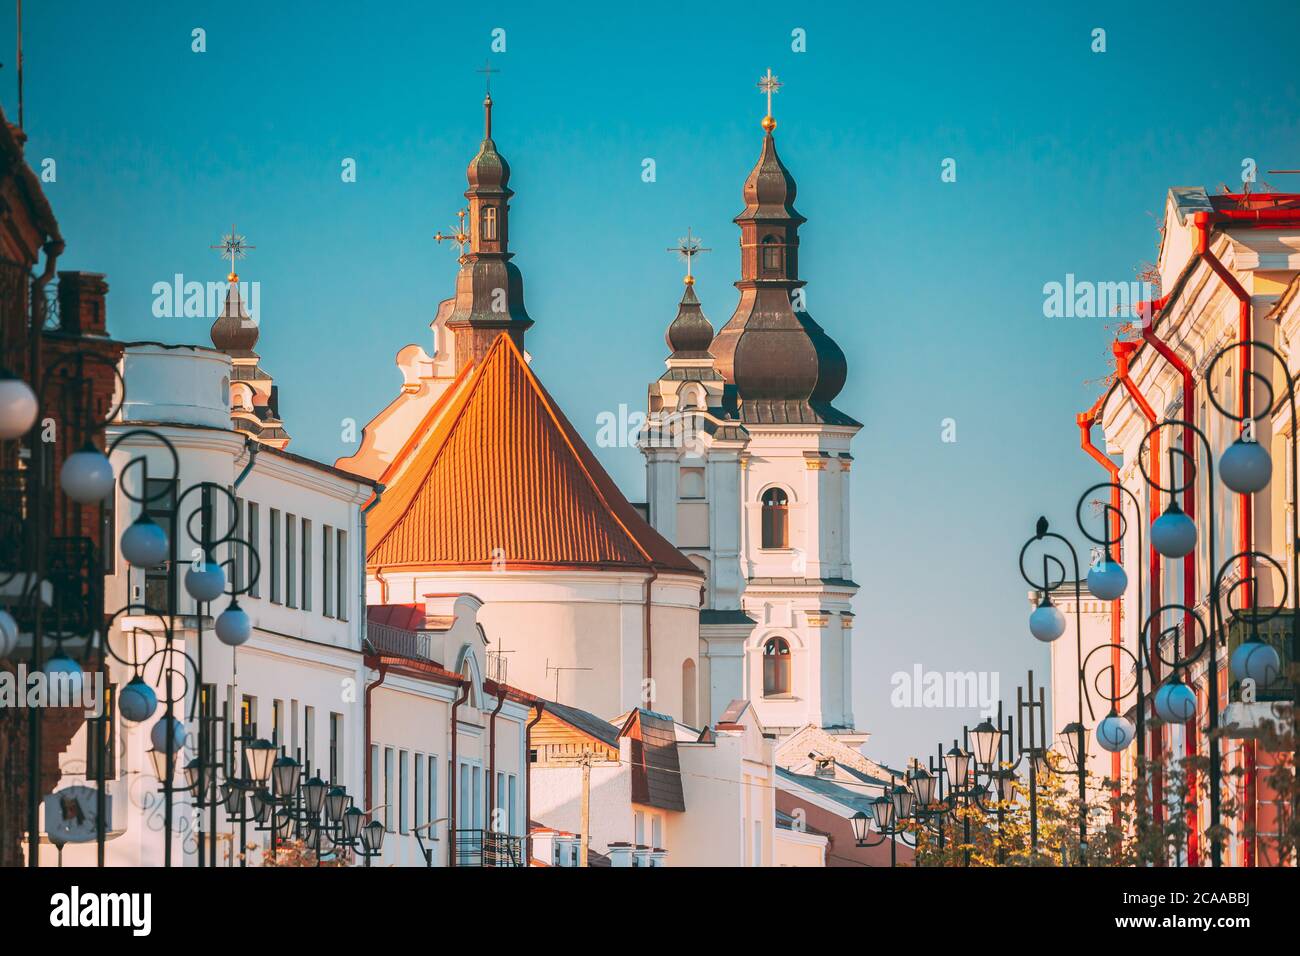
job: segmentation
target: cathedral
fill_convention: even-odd
[[[677,314],[668,329],[666,371],[650,386],[648,419],[638,441],[648,467],[645,508],[629,503],[532,370],[524,339],[534,320],[525,308],[522,275],[509,247],[510,168],[493,139],[491,93],[484,100],[484,140],[468,167],[467,211],[445,239],[461,247],[455,295],[440,303],[432,324],[433,354],[414,344],[397,352],[401,391],[365,428],[358,451],[336,465],[377,482],[385,489],[369,509],[366,546],[367,604],[416,606],[439,594],[469,593],[482,602],[476,618],[487,642],[489,669],[508,669],[511,686],[608,718],[638,709],[663,714],[696,728],[718,723],[736,701],[751,701],[762,727],[778,737],[815,725],[851,748],[863,743],[852,716],[852,577],[849,558],[849,445],[860,424],[832,404],[848,374],[844,354],[803,308],[795,182],[777,154],[770,100],[759,161],[743,184],[744,209],[736,218],[741,240],[740,299],[731,318],[716,334],[703,312],[689,271]]]

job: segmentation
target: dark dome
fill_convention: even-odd
[[[216,349],[229,353],[252,352],[259,338],[259,331],[257,323],[249,317],[241,299],[236,279],[230,281],[224,308],[221,315],[211,327],[210,336]]]
[[[701,305],[692,284],[687,285],[680,302],[677,314],[667,330],[666,341],[673,353],[682,356],[693,353],[702,357],[706,355],[713,338],[714,330],[702,311]]]

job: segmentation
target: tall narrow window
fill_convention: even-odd
[[[408,782],[409,752],[402,749],[399,753],[398,791],[398,831],[405,835],[408,831]]]
[[[497,227],[497,211],[495,207],[491,206],[486,206],[482,210],[481,238],[486,241],[494,241],[498,238]]]
[[[367,796],[368,807],[375,807],[379,805],[380,801],[379,789],[380,785],[379,746],[373,742],[370,746],[369,761],[370,770],[369,777],[369,792]]]
[[[279,699],[273,699],[272,706],[272,741],[277,747],[285,744],[283,721],[283,702]]]
[[[791,661],[789,645],[783,638],[773,637],[766,642],[763,651],[763,692],[766,697],[790,694],[791,680]]]
[[[87,720],[86,725],[87,754],[85,775],[88,782],[98,781],[101,771],[101,757],[103,779],[110,782],[116,775],[116,684],[105,684],[103,691],[102,711],[99,717]]]
[[[438,759],[436,755],[430,755],[428,759],[428,776],[427,785],[428,789],[427,810],[427,822],[438,820],[437,803]],[[435,835],[431,829],[430,836]]]
[[[289,608],[297,608],[297,518],[292,514],[285,514],[285,591],[286,603]]]
[[[341,621],[348,621],[349,598],[347,564],[348,559],[347,532],[340,529],[337,533],[336,560],[337,564],[335,586],[337,594],[337,618]]]
[[[177,606],[177,593],[175,568],[177,549],[175,511],[177,488],[177,479],[148,478],[146,486],[146,499],[143,510],[165,531],[169,543],[170,555],[163,563],[145,570],[145,602],[152,611],[165,614],[175,613]]]
[[[415,753],[412,758],[414,775],[413,788],[413,813],[412,822],[414,827],[418,828],[426,822],[426,818],[424,814],[424,774],[425,760],[423,754]]]
[[[331,712],[329,716],[329,778],[331,785],[342,785],[343,755],[343,714]]]
[[[260,511],[258,503],[249,501],[247,505],[247,540],[252,551],[260,554]],[[261,565],[259,561],[250,560],[249,565],[250,580],[248,593],[250,597],[260,598],[260,591]]]
[[[386,828],[389,833],[394,831],[395,814],[393,782],[394,770],[394,760],[395,756],[393,747],[386,747],[384,754],[384,792],[385,806],[384,811]]]
[[[778,275],[782,272],[782,248],[776,236],[769,235],[763,238],[761,251],[762,259],[762,273],[769,276]]]
[[[269,541],[270,561],[270,601],[274,603],[281,603],[281,535],[280,512],[276,509],[270,509]]]
[[[776,487],[765,492],[762,497],[761,547],[765,549],[785,549],[789,547],[788,526],[788,498],[784,491]]]
[[[246,549],[240,545],[232,543],[230,547],[233,553],[233,565],[232,583],[234,590],[242,589],[245,578],[246,558]],[[244,505],[241,499],[234,498],[231,516],[231,533],[237,538],[242,539],[246,537],[246,524],[242,518]]]
[[[322,614],[327,617],[334,617],[333,592],[331,583],[333,568],[333,536],[334,530],[328,525],[322,525],[322,532]]]
[[[309,519],[301,518],[301,529],[302,550],[301,559],[302,574],[301,583],[301,608],[306,611],[310,611],[312,606],[312,523]]]
[[[315,736],[314,732],[315,714],[314,706],[304,706],[304,713],[303,734],[305,763],[309,769],[315,770],[318,766],[315,760],[314,749],[314,742]]]

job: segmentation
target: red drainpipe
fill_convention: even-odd
[[[365,742],[364,761],[365,799],[368,804],[372,801],[374,796],[372,774],[372,763],[370,755],[372,742],[371,733],[372,705],[372,693],[384,682],[389,667],[381,662],[377,664],[378,676],[376,680],[366,686],[364,696],[364,730]],[[372,805],[367,807],[368,812],[373,809]]]
[[[462,689],[460,697],[452,703],[450,718],[450,730],[451,734],[450,757],[448,820],[449,830],[449,852],[448,867],[456,867],[457,799],[457,788],[458,772],[457,757],[458,749],[457,745],[458,735],[457,713],[460,706],[467,701],[471,685],[467,678],[461,682]]]
[[[1075,417],[1080,430],[1080,442],[1082,450],[1095,460],[1106,470],[1109,480],[1113,483],[1118,483],[1118,466],[1094,445],[1091,438],[1091,428],[1095,423],[1106,397],[1104,394],[1091,409]],[[1121,668],[1120,649],[1122,638],[1122,611],[1123,601],[1122,597],[1112,602],[1110,617],[1111,629],[1111,694],[1115,699],[1119,697]],[[1111,517],[1109,537],[1116,541],[1114,555],[1115,560],[1122,564],[1122,551],[1120,511],[1122,502],[1120,489],[1114,486],[1111,490]],[[1115,825],[1120,826],[1120,795],[1121,755],[1113,752],[1111,760],[1111,775],[1116,784],[1111,794],[1117,803],[1112,818]]]
[[[489,723],[489,766],[487,804],[487,819],[489,828],[494,828],[493,814],[495,809],[495,748],[496,738],[495,725],[497,717],[504,704],[506,697],[505,689],[498,683],[496,687],[497,701],[496,705],[490,716]]]
[[[1117,341],[1111,346],[1116,359],[1118,377],[1150,425],[1157,423],[1156,413],[1131,379],[1129,364],[1132,355],[1138,348],[1137,342]],[[1156,764],[1152,772],[1152,818],[1157,826],[1163,823],[1164,815],[1163,792],[1163,775],[1158,765],[1163,756],[1163,732],[1158,730],[1152,734],[1150,751],[1152,763]],[[1151,546],[1149,559],[1151,604],[1155,608],[1162,600],[1160,555]],[[1153,485],[1161,481],[1161,435],[1156,431],[1149,442],[1149,470]],[[1155,681],[1160,681],[1160,666],[1157,654],[1161,623],[1153,618],[1149,638],[1149,653]],[[1153,520],[1159,509],[1159,492],[1153,487],[1149,490],[1148,521]]]
[[[526,863],[531,865],[531,769],[530,765],[531,743],[531,733],[533,726],[539,722],[544,712],[544,700],[538,699],[533,702],[537,712],[535,717],[526,725],[525,736],[525,814],[524,829],[526,837],[525,842],[525,849]]]
[[[645,650],[645,667],[646,671],[644,677],[650,681],[649,688],[652,695],[656,696],[652,665],[653,661],[652,620],[652,594],[653,586],[659,576],[659,572],[652,568],[650,575],[646,582],[645,589],[644,618]],[[654,700],[647,701],[642,700],[642,704],[648,704],[653,708]],[[643,696],[647,688],[643,688]]]
[[[1233,210],[1215,214],[1197,212],[1194,216],[1194,224],[1197,232],[1195,252],[1223,282],[1238,301],[1239,326],[1238,339],[1243,342],[1252,339],[1252,306],[1250,296],[1235,277],[1209,248],[1210,224],[1216,220],[1276,223],[1280,220],[1297,218],[1294,210],[1265,209],[1261,210]],[[1246,764],[1245,803],[1243,815],[1243,842],[1244,866],[1255,866],[1255,841],[1251,835],[1256,823],[1257,776],[1253,771],[1256,754],[1254,742],[1246,741],[1243,749]],[[1239,497],[1240,519],[1238,530],[1238,548],[1243,555],[1251,550],[1253,538],[1253,505],[1251,495],[1244,494]],[[1241,370],[1239,394],[1239,412],[1244,415],[1250,411],[1250,372],[1252,367],[1253,349],[1245,348],[1241,350]],[[1250,558],[1242,557],[1239,564],[1242,580],[1248,580],[1251,568]],[[1253,589],[1248,582],[1243,588],[1242,599],[1247,606],[1252,603]],[[1215,700],[1210,705],[1218,708],[1221,701]]]
[[[1171,297],[1167,296],[1148,303],[1137,304],[1143,339],[1179,373],[1182,383],[1182,416],[1185,421],[1194,422],[1195,377],[1192,370],[1175,350],[1155,334],[1154,328],[1157,315],[1163,312]],[[1184,428],[1182,438],[1184,491],[1182,497],[1182,508],[1189,519],[1196,520],[1196,437],[1191,428]],[[1188,772],[1188,790],[1186,811],[1190,821],[1188,844],[1188,864],[1192,867],[1199,867],[1199,805],[1198,782],[1195,770],[1191,768]],[[1189,609],[1197,605],[1196,573],[1197,555],[1194,550],[1183,558],[1183,602]],[[1190,758],[1199,752],[1197,719],[1193,718],[1184,724],[1184,754]],[[1183,654],[1189,654],[1192,649],[1196,625],[1193,612],[1185,612]]]

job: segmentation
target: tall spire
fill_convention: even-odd
[[[764,136],[760,158],[743,185],[745,208],[734,220],[741,229],[741,278],[736,284],[741,298],[732,317],[719,332],[710,348],[719,370],[739,400],[745,421],[781,423],[825,423],[847,418],[829,404],[843,387],[848,370],[844,354],[803,308],[802,282],[798,272],[799,227],[807,220],[794,209],[797,185],[778,155],[773,133],[776,125],[771,109],[771,97],[782,85],[769,69],[758,86],[766,95],[768,108],[762,123]]]
[[[479,150],[467,168],[468,189],[464,194],[469,203],[468,222],[454,238],[462,244],[454,308],[445,325],[454,333],[457,372],[466,365],[480,361],[498,334],[505,331],[522,350],[524,333],[533,323],[524,306],[521,273],[511,260],[513,256],[508,247],[509,200],[515,193],[509,188],[510,166],[497,150],[492,134],[492,100],[489,88],[484,100],[484,137]],[[490,66],[481,72],[496,73]]]

